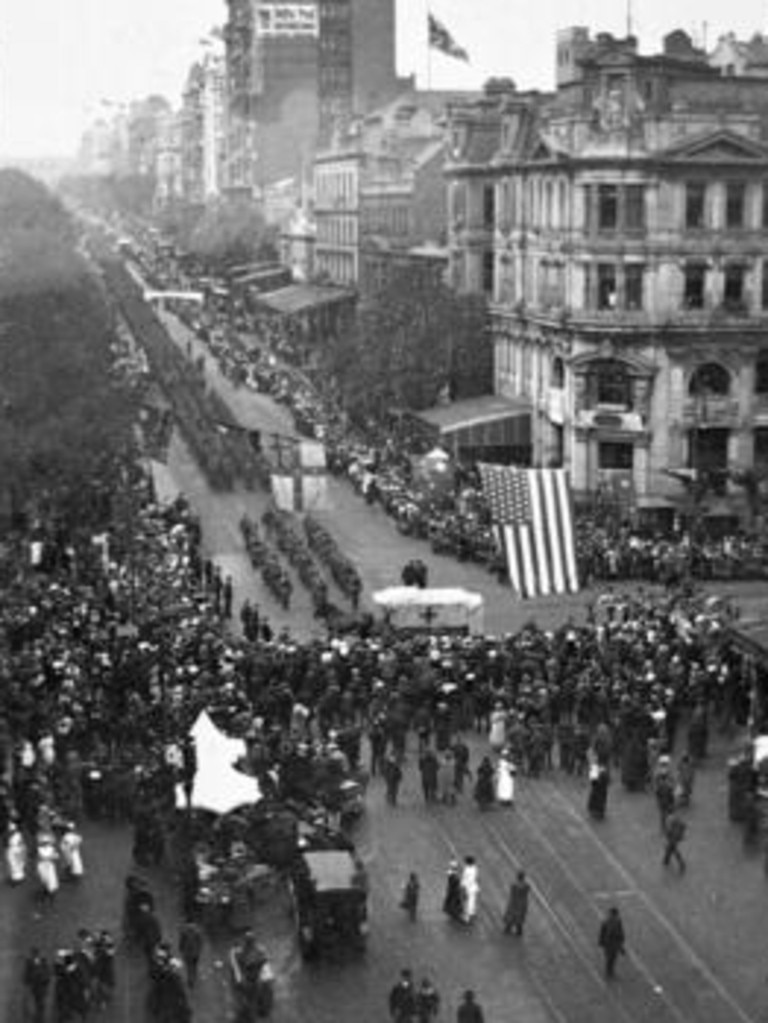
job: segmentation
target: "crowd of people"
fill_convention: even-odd
[[[298,643],[286,630],[276,636],[265,617],[247,605],[235,629],[231,586],[203,551],[201,526],[183,497],[166,508],[157,504],[150,479],[129,459],[122,474],[131,518],[96,537],[84,529],[63,531],[43,517],[8,534],[0,554],[0,815],[9,881],[26,883],[28,849],[37,851],[37,896],[42,912],[57,894],[61,864],[75,883],[87,867],[79,829],[84,816],[104,814],[133,823],[136,866],[164,862],[173,838],[176,784],[191,792],[197,765],[188,730],[204,709],[225,733],[246,740],[246,767],[274,803],[312,799],[321,777],[338,782],[363,769],[383,781],[389,805],[396,806],[403,775],[418,771],[425,802],[457,805],[470,792],[480,810],[515,804],[516,785],[557,770],[585,777],[589,812],[598,820],[607,814],[607,779],[614,770],[628,789],[649,792],[658,802],[665,839],[664,860],[683,869],[680,826],[672,826],[691,799],[695,765],[706,757],[711,723],[745,725],[751,711],[751,679],[727,638],[728,613],[687,589],[672,587],[664,596],[638,585],[630,596],[608,592],[594,602],[588,621],[544,631],[532,623],[513,635],[496,636],[443,633],[400,634],[367,618],[350,631]],[[132,874],[125,887],[125,931],[146,956],[150,1012],[167,1023],[189,1020],[200,948],[189,928],[175,950],[162,931],[151,888]],[[78,949],[47,973],[45,950],[31,950],[24,980],[43,1019],[51,975],[71,1018],[108,997],[116,979],[106,932],[83,931]],[[449,870],[444,909],[450,917],[468,926],[477,914],[478,865],[473,854]],[[525,876],[516,877],[503,918],[504,929],[521,936],[531,888]],[[184,926],[198,924],[184,869],[179,872]],[[461,1023],[483,1020],[473,992],[467,991],[459,1011]],[[418,912],[418,876],[402,901],[410,915]],[[605,947],[613,956],[620,945],[609,927]],[[644,563],[629,533],[619,551],[631,551]],[[225,827],[221,841],[241,840]],[[102,964],[88,973],[88,957]],[[478,740],[484,751],[470,762]],[[415,740],[418,756],[405,755]]]
[[[500,578],[504,577],[478,475],[472,465],[451,465],[449,484],[437,487],[413,468],[434,442],[407,416],[399,415],[384,423],[372,419],[351,423],[325,379],[314,380],[298,368],[289,328],[266,318],[233,294],[222,300],[221,290],[203,284],[206,301],[201,310],[180,302],[172,308],[205,343],[227,377],[268,394],[290,408],[298,433],[323,439],[330,471],[346,477],[362,498],[387,510],[403,533],[425,539],[435,552],[481,563]],[[632,579],[673,584],[682,578],[767,578],[768,562],[763,541],[731,529],[715,538],[677,518],[664,529],[641,526],[624,512],[609,507],[604,514],[581,514],[576,537],[576,558],[582,583]],[[160,286],[195,286],[198,281],[181,271],[172,256],[149,243],[136,256],[143,272]]]

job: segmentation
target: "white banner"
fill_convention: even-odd
[[[270,3],[259,5],[256,9],[256,33],[262,37],[319,37],[319,18],[317,4],[304,4]]]

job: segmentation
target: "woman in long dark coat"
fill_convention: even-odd
[[[607,801],[608,788],[610,780],[608,768],[602,764],[595,763],[590,769],[590,782],[587,808],[592,819],[603,820],[605,816]]]
[[[494,768],[489,757],[485,756],[478,768],[474,795],[480,809],[486,809],[494,803],[495,796],[494,785]]]
[[[447,876],[445,896],[443,902],[443,912],[452,919],[458,921],[462,920],[463,912],[463,902],[460,873],[458,863],[454,861],[450,864]]]

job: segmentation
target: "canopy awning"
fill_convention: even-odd
[[[728,635],[731,640],[742,652],[750,655],[764,664],[768,664],[768,621],[763,617],[755,619],[742,619],[728,628]]]
[[[455,402],[423,411],[412,413],[412,418],[433,434],[438,441],[455,455],[464,450],[479,453],[490,448],[513,450],[517,459],[523,458],[525,451],[531,448],[531,435],[532,403],[523,397],[513,399],[497,395],[490,395]],[[493,460],[500,456],[496,453]]]
[[[436,427],[441,435],[445,435],[487,424],[520,417],[530,417],[532,410],[532,402],[523,398],[512,399],[497,395],[490,395],[454,402],[447,405],[415,413],[415,417],[430,425]]]
[[[352,289],[338,287],[298,283],[256,296],[256,303],[275,313],[288,316],[354,299],[357,295]]]

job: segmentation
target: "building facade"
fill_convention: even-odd
[[[729,509],[738,504],[739,491],[722,480],[726,470],[768,466],[768,81],[722,74],[682,31],[670,34],[658,56],[640,56],[635,38],[617,39],[578,28],[557,35],[556,91],[552,94],[518,93],[511,82],[492,83],[481,101],[452,107],[449,113],[449,240],[452,282],[461,290],[485,292],[491,301],[496,393],[531,399],[535,464],[569,466],[576,493],[592,496],[623,485],[633,493],[637,508],[685,504],[684,479],[706,473],[715,479]]]
[[[401,85],[395,74],[395,0],[228,0],[228,17],[225,29],[230,110],[232,114],[231,177],[241,189],[249,177],[253,192],[278,179],[308,177],[319,140],[327,141],[336,127],[345,124],[353,114],[364,112],[394,96]]]
[[[357,286],[363,294],[383,289],[414,247],[444,247],[446,227],[446,193],[444,180],[445,136],[441,121],[447,101],[456,100],[456,94],[407,92],[392,102],[352,123],[347,133],[336,138],[335,143],[315,159],[315,216],[317,227],[316,259],[318,271],[338,283]],[[433,266],[434,261],[415,256],[414,267]]]
[[[226,134],[225,127],[226,105],[226,81],[223,57],[208,53],[190,68],[182,98],[180,115],[182,196],[186,203],[193,206],[203,205],[222,194],[226,171]]]

